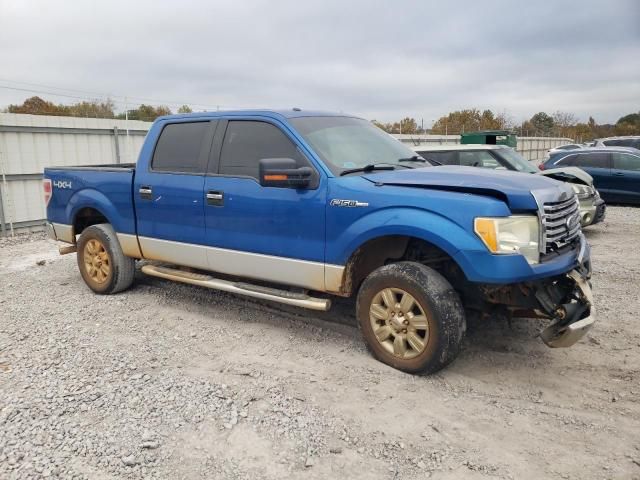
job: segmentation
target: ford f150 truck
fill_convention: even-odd
[[[471,167],[430,166],[423,158],[365,120],[341,114],[293,111],[234,111],[168,116],[157,119],[146,137],[137,164],[46,168],[44,186],[50,236],[68,244],[60,253],[76,252],[81,277],[96,294],[117,293],[133,285],[136,260],[143,260],[141,270],[148,275],[318,310],[329,310],[332,296],[355,297],[356,317],[366,344],[376,358],[406,372],[435,372],[451,362],[458,354],[465,331],[467,314],[536,317],[549,318],[549,324],[539,335],[551,347],[571,346],[593,325],[595,314],[590,286],[590,249],[581,232],[577,198],[569,185],[554,180],[515,172],[484,172]]]

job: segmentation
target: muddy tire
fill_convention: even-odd
[[[458,295],[446,279],[433,269],[415,262],[400,262],[378,268],[365,279],[358,293],[356,311],[359,326],[367,346],[375,358],[397,369],[410,373],[433,373],[443,368],[455,359],[458,354],[466,328],[465,313]]]
[[[77,246],[77,261],[81,276],[90,289],[99,294],[111,294],[120,292],[130,287],[133,282],[135,270],[135,260],[124,255],[114,230],[109,224],[98,224],[86,228],[80,236]]]

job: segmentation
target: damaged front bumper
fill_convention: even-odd
[[[590,285],[584,273],[574,270],[567,275],[568,279],[572,280],[574,285],[573,291],[564,297],[569,301],[554,308],[545,302],[549,299],[546,291],[540,295],[541,304],[545,304],[545,310],[553,308],[552,315],[554,319],[553,323],[546,328],[540,333],[540,337],[547,346],[554,348],[570,347],[582,338],[591,328],[595,322],[596,314]],[[537,297],[540,292],[535,292]]]
[[[581,339],[595,323],[596,314],[589,280],[591,276],[590,249],[584,237],[580,235],[580,240],[576,247],[574,268],[566,273],[527,282],[498,285],[485,284],[480,286],[482,311],[489,314],[505,315],[509,318],[514,317],[536,317],[550,319],[552,323],[539,334],[541,338],[548,347],[558,348],[571,346]],[[466,299],[472,298],[466,295]]]

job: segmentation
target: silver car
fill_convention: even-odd
[[[601,222],[605,217],[606,205],[593,185],[593,178],[585,171],[576,167],[569,167],[557,168],[541,171],[510,147],[502,145],[439,145],[435,146],[421,145],[413,147],[414,151],[434,165],[440,164],[470,166],[483,168],[507,170],[543,175],[562,181],[570,183],[580,202],[581,223],[583,227]]]

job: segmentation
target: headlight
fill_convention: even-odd
[[[587,185],[572,183],[571,185],[578,198],[581,199],[588,198],[594,195],[595,192],[593,188]]]
[[[539,224],[537,216],[510,216],[512,217],[490,218],[475,217],[474,226],[474,230],[491,252],[497,254],[520,254],[524,256],[531,265],[539,262]]]

